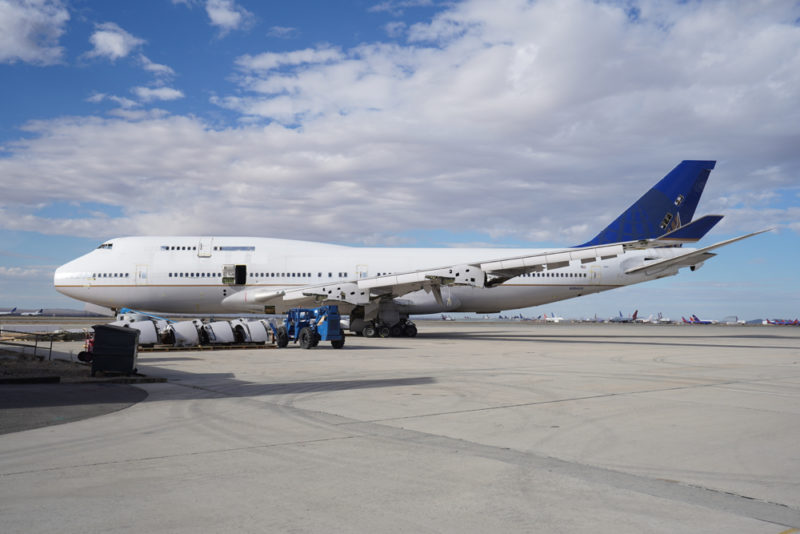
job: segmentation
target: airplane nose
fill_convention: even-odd
[[[53,277],[54,288],[59,292],[70,297],[75,297],[75,290],[86,284],[91,274],[83,271],[77,259],[56,268]]]
[[[69,271],[65,268],[70,264],[66,264],[57,268],[54,273],[53,278],[53,283],[55,290],[63,294],[68,295],[65,285],[68,278],[70,277],[68,275]]]

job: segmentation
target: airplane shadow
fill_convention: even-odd
[[[405,378],[373,379],[314,381],[260,384],[256,383],[248,383],[232,380],[232,383],[213,387],[209,389],[227,397],[251,397],[300,394],[394,387],[426,385],[437,383],[433,377],[407,377]]]

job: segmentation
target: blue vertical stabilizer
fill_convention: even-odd
[[[711,170],[715,167],[715,161],[702,161],[688,160],[682,162],[608,226],[591,240],[579,246],[581,247],[644,239],[653,239],[681,227],[691,221]]]

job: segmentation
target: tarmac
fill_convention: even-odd
[[[348,336],[345,348],[250,350],[139,354],[139,373],[168,379],[165,383],[0,385],[0,407],[6,417],[0,419],[0,515],[3,533],[54,532],[493,532],[618,533],[735,532],[783,534],[800,530],[800,327],[604,325],[537,325],[528,323],[422,322],[418,338],[372,339]]]

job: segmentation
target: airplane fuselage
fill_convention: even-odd
[[[73,298],[111,308],[128,307],[161,313],[211,313],[264,312],[264,306],[254,305],[233,309],[222,304],[223,299],[242,290],[262,287],[277,290],[356,279],[481,260],[535,254],[543,251],[532,249],[385,248],[352,247],[311,242],[265,238],[225,237],[148,237],[119,238],[108,241],[95,250],[60,267],[55,273],[54,284],[58,291]],[[641,265],[643,261],[671,257],[676,249],[667,248],[652,250],[633,250],[612,258],[587,264],[577,260],[562,268],[527,273],[495,287],[442,287],[441,303],[429,292],[419,290],[394,299],[401,313],[420,314],[447,312],[471,312],[484,313],[535,306],[676,274],[678,267],[653,273],[624,274],[627,267]]]

